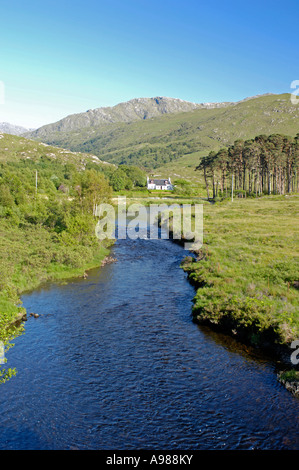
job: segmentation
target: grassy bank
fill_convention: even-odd
[[[40,226],[29,224],[20,228],[11,226],[9,222],[1,221],[0,226],[1,233],[0,244],[1,255],[0,266],[1,275],[0,306],[0,342],[4,342],[6,353],[12,345],[12,341],[24,331],[23,321],[27,313],[20,300],[22,294],[40,286],[45,282],[67,280],[73,277],[83,277],[84,273],[89,269],[100,266],[102,261],[109,253],[109,244],[100,244],[95,240],[87,244],[68,245],[54,232]],[[4,382],[16,373],[15,369],[3,367],[0,371],[0,383]]]
[[[299,203],[298,195],[292,197],[266,197],[259,199],[237,199],[233,202],[226,202],[204,206],[204,242],[196,260],[187,259],[182,266],[188,273],[189,278],[198,288],[194,301],[193,314],[194,321],[218,328],[254,345],[289,345],[291,341],[299,337],[299,275],[299,219],[298,215]]]

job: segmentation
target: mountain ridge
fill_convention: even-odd
[[[188,112],[198,109],[210,109],[227,107],[262,96],[272,95],[270,92],[263,95],[256,95],[252,97],[248,97],[240,101],[234,102],[224,102],[196,103],[180,99],[161,96],[146,98],[134,98],[128,101],[119,103],[113,106],[90,109],[85,112],[71,114],[53,123],[42,126],[30,132],[24,133],[24,137],[41,139],[49,134],[56,132],[68,132],[90,127],[95,127],[101,125],[150,119],[161,116],[165,114],[172,114],[184,112]]]

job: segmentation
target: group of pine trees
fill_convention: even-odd
[[[236,191],[245,196],[258,196],[264,194],[285,194],[299,191],[299,179],[298,175],[299,163],[299,132],[295,138],[279,134],[267,135],[260,135],[250,140],[237,140],[230,147],[221,149],[217,152],[213,151],[207,156],[203,157],[197,169],[203,172],[208,198],[227,197]]]

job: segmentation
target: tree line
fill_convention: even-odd
[[[294,192],[299,192],[299,179],[298,175],[299,159],[299,133],[294,137],[278,134],[274,134],[269,136],[261,135],[249,140],[236,140],[233,145],[226,148],[222,148],[218,151],[211,151],[207,156],[203,157],[200,163],[196,169],[203,173],[208,198],[227,197],[237,191],[244,196],[259,196],[263,194],[278,194],[282,195]]]

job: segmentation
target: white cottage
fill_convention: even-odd
[[[147,177],[147,189],[162,190],[173,190],[173,186],[171,183],[171,182],[170,178],[166,179],[154,179]]]

